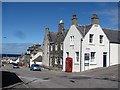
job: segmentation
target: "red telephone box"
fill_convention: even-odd
[[[66,60],[66,68],[65,72],[72,72],[72,62],[73,64],[72,60],[73,61],[71,57],[67,57]]]

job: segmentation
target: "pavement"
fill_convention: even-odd
[[[99,68],[90,70],[83,72],[72,73],[68,73],[61,71],[47,71],[49,70],[41,71],[30,71],[29,68],[23,67],[19,69],[13,69],[11,65],[7,65],[2,68],[2,71],[6,71],[9,72],[17,74],[15,75],[23,82],[18,82],[11,85],[9,85],[6,87],[3,88],[12,88],[10,89],[17,88],[118,88],[119,85],[118,85],[120,81],[119,82],[118,73],[118,66],[120,65],[115,65],[111,67],[107,68]]]
[[[78,73],[73,73],[72,72],[73,76],[75,75],[78,76],[82,75],[95,78],[102,79],[106,79],[120,82],[119,73],[117,72],[120,72],[120,63],[119,65],[115,65],[108,67],[102,67],[93,69]]]

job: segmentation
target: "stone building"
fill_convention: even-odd
[[[60,20],[58,27],[58,32],[50,32],[48,27],[46,27],[46,32],[45,37],[43,43],[43,64],[47,66],[58,68],[61,68],[62,70],[63,62],[63,42],[66,35],[67,31],[64,27],[64,24],[62,20]]]

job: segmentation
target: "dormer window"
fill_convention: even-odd
[[[89,43],[93,43],[93,38],[94,34],[90,34],[89,37]]]
[[[103,44],[103,35],[100,35],[99,38],[99,43],[102,44]]]

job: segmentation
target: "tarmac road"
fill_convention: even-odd
[[[120,81],[115,80],[111,80],[103,78],[97,78],[95,75],[95,78],[93,74],[91,77],[88,73],[90,73],[89,71],[87,74],[83,73],[84,74],[76,73],[68,73],[60,71],[31,71],[27,68],[24,67],[19,69],[13,69],[11,65],[7,64],[9,65],[4,66],[2,69],[4,71],[8,71],[16,73],[16,75],[24,82],[21,84],[20,85],[24,84],[23,85],[24,87],[22,88],[118,88],[118,82]],[[19,84],[15,86],[14,87],[14,88],[18,88],[22,86],[19,86]]]

